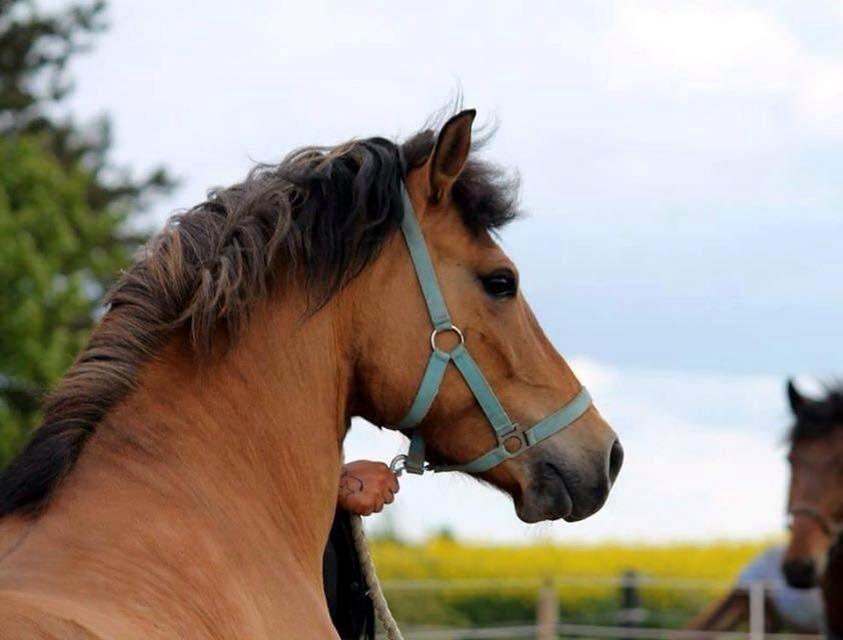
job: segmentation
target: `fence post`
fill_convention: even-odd
[[[638,573],[633,570],[627,570],[622,575],[620,585],[620,609],[617,616],[619,625],[623,627],[639,627],[644,621],[646,617],[646,611],[643,609],[639,589],[639,582]]]
[[[749,614],[750,640],[764,640],[765,632],[765,584],[761,581],[751,583],[749,590]]]
[[[557,629],[559,621],[559,614],[557,594],[553,582],[552,578],[546,578],[539,592],[539,598],[537,610],[537,624],[536,628],[537,632],[536,636],[537,640],[557,640]]]

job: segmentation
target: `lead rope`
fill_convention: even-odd
[[[353,541],[368,589],[368,594],[373,604],[374,611],[386,634],[387,640],[403,640],[403,637],[391,612],[376,573],[376,569],[368,547],[361,516],[352,513],[350,519]]]

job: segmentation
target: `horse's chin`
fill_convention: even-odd
[[[550,504],[543,504],[532,501],[522,500],[515,501],[515,508],[518,518],[522,521],[530,524],[545,521],[552,521],[562,519],[572,521],[570,517],[573,507],[569,497]]]
[[[560,479],[552,484],[544,483],[531,483],[523,493],[514,500],[516,513],[519,518],[526,523],[533,523],[563,519],[570,521],[578,520],[574,515],[574,502],[564,482]]]
[[[531,465],[528,484],[514,499],[516,513],[523,522],[532,523],[563,519],[568,522],[575,522],[586,518],[594,514],[605,504],[611,484],[608,477],[591,485],[586,485],[560,463],[546,458],[540,458]]]

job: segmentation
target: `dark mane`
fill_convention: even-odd
[[[435,145],[435,132],[425,129],[399,146],[381,137],[354,141],[333,148],[309,147],[294,151],[278,165],[258,165],[242,183],[212,192],[205,202],[171,219],[118,281],[107,298],[107,310],[72,367],[46,403],[43,421],[21,453],[0,473],[0,517],[15,511],[37,513],[46,503],[53,490],[70,471],[87,441],[109,410],[132,390],[140,367],[155,355],[176,330],[187,331],[198,354],[208,355],[217,333],[232,342],[246,321],[251,303],[267,294],[280,270],[297,275],[312,294],[314,309],[321,305],[366,267],[398,225],[402,214],[400,188],[406,169],[422,165]],[[453,197],[467,228],[475,234],[500,227],[516,216],[514,183],[496,168],[472,157],[454,188]]]
[[[787,434],[792,444],[799,440],[825,437],[834,430],[843,426],[843,382],[836,382],[826,386],[825,395],[818,399],[805,398],[798,393],[792,383],[788,383],[788,392],[792,409],[796,420]]]

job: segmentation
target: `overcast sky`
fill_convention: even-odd
[[[149,214],[156,226],[173,210],[199,202],[207,188],[241,179],[255,161],[276,161],[296,146],[378,134],[392,137],[410,134],[462,87],[467,105],[501,126],[486,156],[521,173],[525,218],[503,233],[504,245],[521,269],[524,289],[550,337],[571,361],[623,438],[628,458],[610,503],[596,518],[577,525],[520,526],[505,499],[465,478],[409,478],[392,515],[401,530],[414,536],[447,524],[464,536],[499,540],[633,538],[661,539],[754,536],[781,531],[786,478],[780,439],[788,420],[782,392],[784,375],[827,376],[841,371],[843,239],[843,4],[828,2],[602,2],[524,3],[327,3],[114,1],[110,29],[91,54],[72,68],[79,86],[71,105],[81,118],[107,111],[113,116],[116,159],[138,169],[163,163],[182,179],[182,187]],[[349,440],[348,455],[389,457],[401,448],[400,438],[359,424]]]

